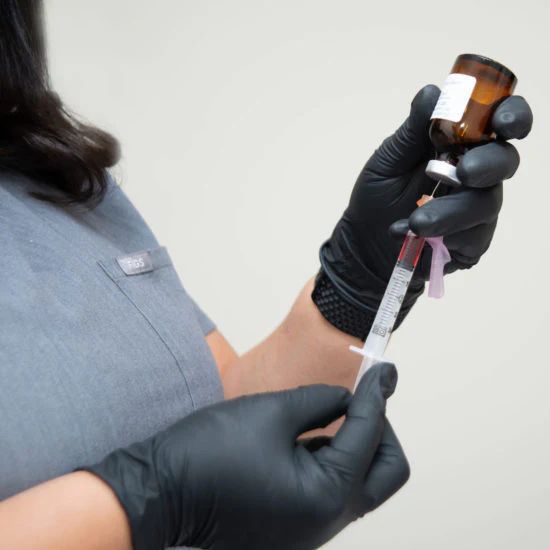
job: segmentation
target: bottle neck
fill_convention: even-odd
[[[458,164],[459,159],[458,155],[456,155],[450,152],[438,152],[436,158],[439,162],[440,161],[448,163],[454,166]]]
[[[460,186],[460,180],[458,179],[456,166],[459,160],[455,158],[450,158],[450,153],[445,153],[443,154],[439,154],[437,158],[429,161],[426,167],[426,173],[429,177],[438,182],[440,181],[447,185],[454,186],[452,187]]]

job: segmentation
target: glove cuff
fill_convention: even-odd
[[[339,289],[331,280],[322,268],[316,277],[315,284],[311,297],[323,317],[331,324],[338,329],[345,333],[363,340],[365,339],[374,321],[376,311],[362,304],[346,293],[343,289]]]
[[[78,468],[81,471],[88,471],[103,480],[112,490],[122,506],[128,518],[132,539],[132,546],[134,550],[157,550],[171,545],[171,538],[166,531],[167,525],[170,521],[170,514],[164,513],[163,498],[156,479],[156,475],[152,466],[154,462],[153,457],[149,456],[152,452],[149,440],[113,452],[96,465]]]
[[[311,296],[319,311],[327,321],[340,330],[352,336],[365,340],[372,326],[386,287],[386,283],[363,267],[362,272],[366,287],[362,292],[351,287],[333,272],[330,262],[326,259],[326,250],[330,245],[330,240],[321,247],[320,254],[321,268],[316,278],[314,289]],[[424,282],[417,282],[410,286],[396,320],[393,331],[399,327],[424,289]]]

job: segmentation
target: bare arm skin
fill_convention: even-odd
[[[108,485],[92,474],[85,472],[76,472],[46,482],[16,495],[0,503],[0,548],[23,550],[73,550],[77,548],[81,550],[132,550],[129,525],[124,511]]]
[[[360,357],[349,351],[349,345],[362,346],[359,340],[336,329],[323,318],[310,298],[313,287],[312,278],[300,293],[288,315],[275,331],[262,342],[240,357],[217,330],[206,337],[217,364],[222,378],[226,398],[230,398],[249,393],[278,390],[313,383],[324,383],[352,387],[360,362]]]

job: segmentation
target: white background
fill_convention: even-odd
[[[530,138],[518,145],[524,161],[516,177],[506,184],[505,204],[493,247],[477,268],[447,279],[447,294],[442,302],[423,298],[393,340],[389,354],[400,370],[400,383],[388,411],[412,464],[412,480],[392,501],[336,538],[326,548],[425,549],[550,549],[549,406],[550,361],[547,356],[549,332],[549,159],[547,134],[549,129],[548,2],[533,0],[519,2],[484,0],[393,2],[294,0],[115,0],[47,0],[52,80],[71,108],[120,137],[124,158],[118,173],[123,186],[172,255],[185,285],[240,352],[257,343],[281,321],[303,283],[317,271],[317,250],[342,212],[357,174],[378,143],[405,118],[412,95],[426,82],[442,83],[458,53],[473,52],[496,58],[514,70],[520,80],[516,91],[530,99],[537,121]]]

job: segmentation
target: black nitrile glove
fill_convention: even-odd
[[[438,87],[429,85],[423,88],[414,98],[409,116],[399,129],[382,143],[365,165],[354,187],[349,204],[331,237],[320,250],[322,268],[312,297],[323,315],[340,329],[364,339],[374,318],[397,258],[404,236],[409,228],[418,235],[426,237],[442,236],[453,260],[446,266],[446,273],[474,266],[490,245],[502,202],[502,180],[512,177],[520,163],[516,148],[504,140],[514,138],[521,139],[528,135],[532,124],[532,112],[523,97],[513,96],[501,102],[493,117],[492,126],[498,137],[496,141],[470,149],[459,162],[456,172],[463,185],[456,190],[441,186],[434,200],[417,209],[416,201],[424,194],[430,195],[437,183],[425,174],[426,163],[436,155],[428,135],[431,115],[440,93]],[[397,327],[423,290],[430,271],[431,248],[426,246],[397,321]],[[338,297],[351,305],[356,311],[342,311],[339,317]]]
[[[369,370],[352,398],[346,388],[317,385],[277,393],[259,394],[217,404],[195,412],[154,437],[108,455],[100,464],[87,469],[110,485],[126,511],[130,522],[134,547],[138,550],[157,550],[169,546],[183,545],[214,550],[311,550],[320,546],[353,521],[383,503],[405,483],[409,474],[408,464],[398,441],[385,417],[386,400],[394,391],[397,378],[395,367],[390,364],[379,364]],[[296,439],[303,432],[326,425],[347,412],[347,418],[333,439],[320,438],[301,443]]]

